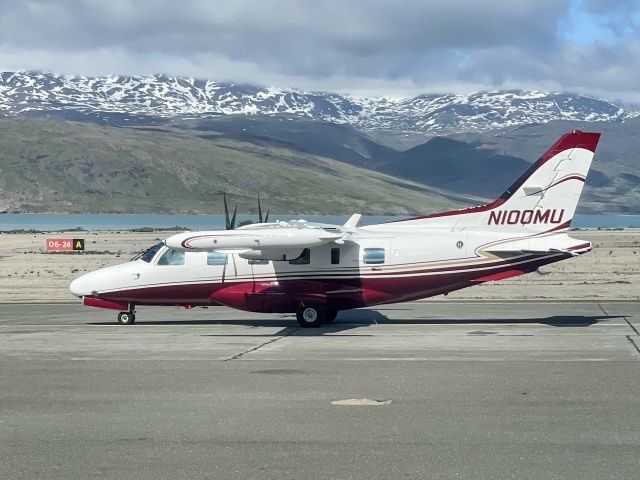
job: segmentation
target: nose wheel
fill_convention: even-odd
[[[134,323],[135,321],[135,314],[132,310],[128,312],[120,312],[118,315],[117,320],[119,324],[124,325],[129,325]]]

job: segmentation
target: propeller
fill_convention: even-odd
[[[226,192],[223,192],[223,196],[225,217],[225,228],[228,230],[234,230],[236,226],[237,209],[238,207],[237,202],[234,209],[233,214],[230,219],[228,205],[226,197]],[[260,196],[258,194],[258,215],[259,223],[267,223],[269,218],[269,209],[267,209],[266,213],[263,218]],[[253,223],[249,221],[245,221],[240,224],[241,226],[248,222],[249,223]]]
[[[258,193],[258,209],[259,219],[259,223],[268,223],[269,211],[269,209],[267,209],[265,217],[263,218],[262,212],[260,199],[260,195]]]
[[[227,230],[232,230],[236,227],[235,226],[237,211],[237,203],[235,206],[234,210],[233,215],[230,220],[229,215],[229,214],[226,196],[226,192],[223,192],[224,207],[225,215],[225,226]]]

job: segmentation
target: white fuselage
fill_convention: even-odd
[[[514,235],[508,242],[500,232],[482,231],[454,231],[432,227],[427,231],[422,227],[398,224],[358,228],[339,244],[331,242],[309,249],[308,258],[288,261],[250,260],[233,253],[212,255],[203,251],[188,251],[180,254],[181,261],[170,263],[161,261],[170,249],[163,245],[149,261],[137,260],[99,270],[79,278],[72,283],[71,290],[77,296],[96,296],[126,303],[199,305],[225,303],[215,298],[214,292],[230,285],[248,284],[250,290],[254,284],[286,284],[298,281],[315,282],[310,292],[331,299],[333,290],[350,290],[350,295],[335,295],[338,307],[363,306],[429,296],[468,286],[476,278],[483,278],[508,266],[525,272],[529,269],[567,257],[566,253],[551,253],[547,255],[520,253],[497,256],[483,250],[488,246],[513,242],[531,241],[531,234]],[[583,245],[578,253],[591,247],[582,242],[572,239],[563,232],[552,232],[542,238],[560,251]]]

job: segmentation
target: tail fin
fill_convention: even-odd
[[[447,224],[453,227],[472,227],[492,229],[497,227],[502,230],[515,231],[540,232],[569,228],[593,158],[600,134],[575,130],[562,136],[519,178],[494,202],[482,206],[420,217],[415,220],[423,219],[428,223]]]
[[[554,209],[558,212],[563,211],[562,218],[566,220],[571,220],[574,214],[601,134],[576,131],[564,135],[552,146],[511,186],[500,196],[499,200],[503,200],[500,210],[504,211],[512,209],[542,211]],[[511,221],[506,217],[504,224],[522,223],[513,221],[516,215],[511,215]],[[503,224],[501,217],[499,224]]]

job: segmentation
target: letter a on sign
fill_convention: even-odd
[[[73,239],[72,244],[73,250],[76,251],[83,251],[85,248],[85,240],[83,239]]]

